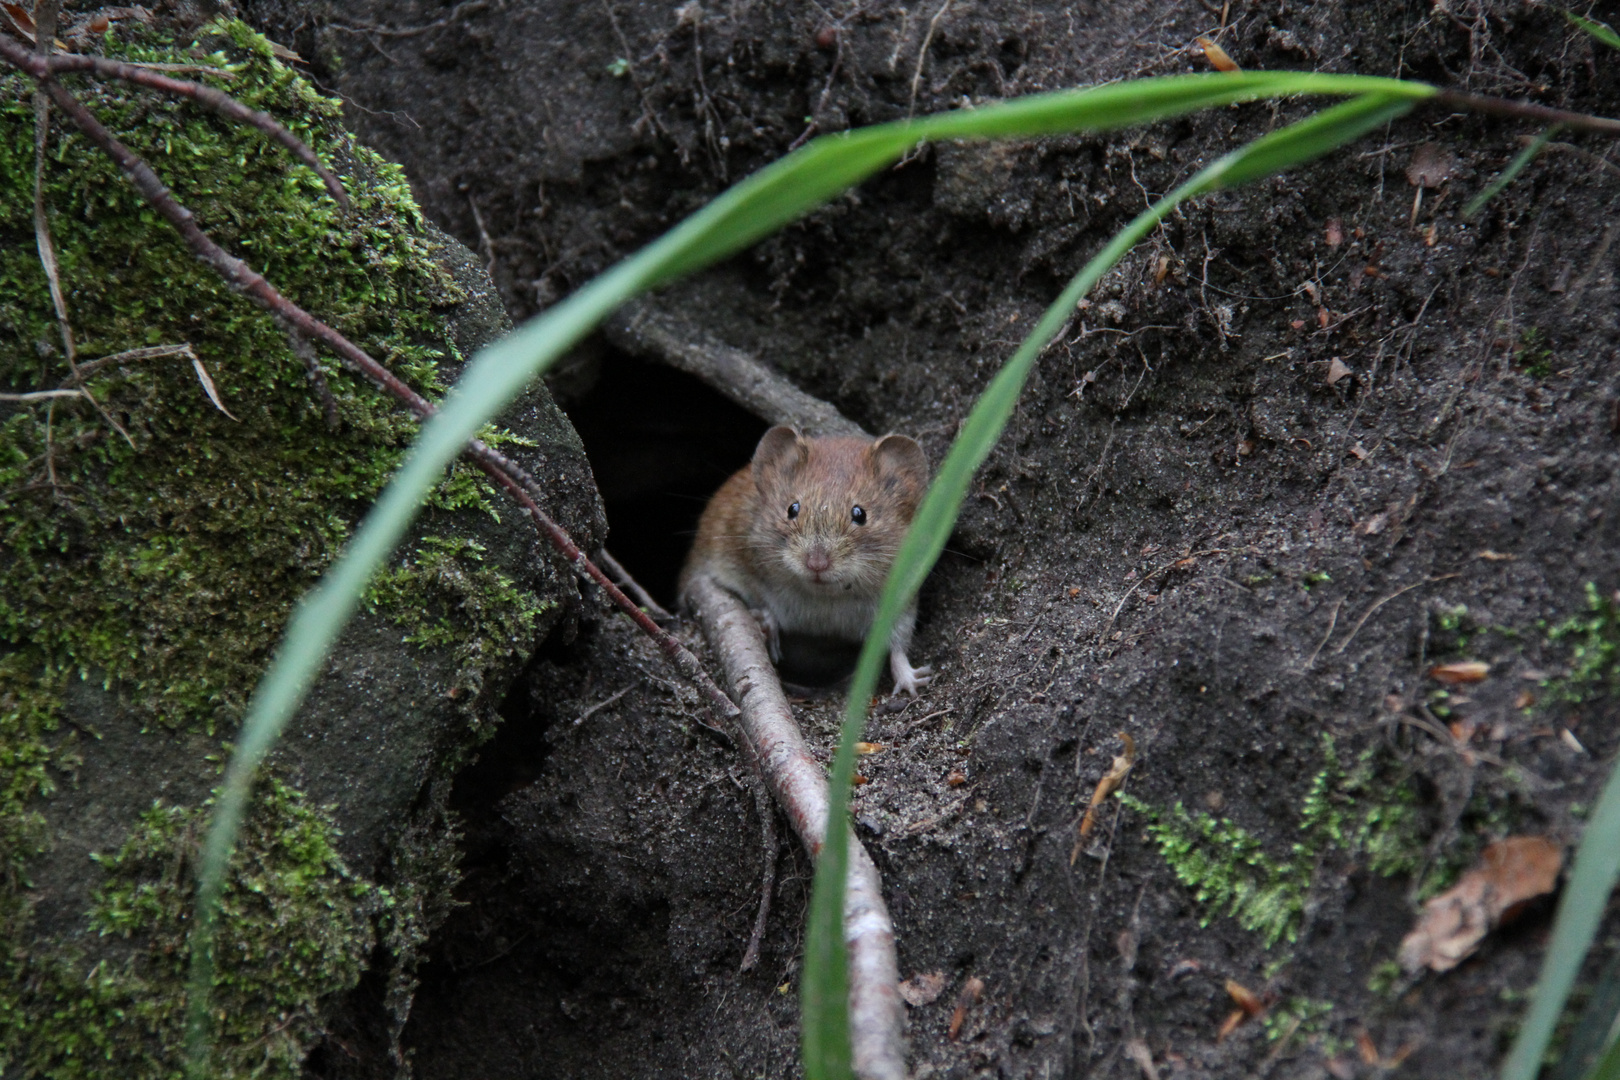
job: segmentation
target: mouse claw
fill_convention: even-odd
[[[891,670],[894,680],[893,696],[897,697],[904,694],[916,697],[922,687],[926,687],[932,680],[935,675],[931,666],[911,667],[909,663],[895,658],[891,663]]]
[[[769,657],[773,663],[780,663],[781,657],[780,634],[779,626],[776,619],[768,609],[754,609],[752,612],[764,637]]]

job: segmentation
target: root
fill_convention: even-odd
[[[818,857],[826,836],[829,795],[823,769],[813,757],[790,710],[755,619],[740,600],[707,577],[689,583],[686,592],[741,710],[739,730],[770,790],[812,857]],[[898,970],[893,926],[883,900],[879,875],[864,847],[851,834],[844,906],[844,936],[849,966],[850,1028],[855,1074],[862,1080],[905,1080],[905,1015],[898,989]]]

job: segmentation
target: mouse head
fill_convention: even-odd
[[[798,580],[802,586],[820,591],[873,593],[880,589],[928,482],[928,462],[920,446],[907,436],[892,434],[873,440],[845,437],[807,438],[790,427],[771,428],[761,440],[753,458],[752,473],[760,498],[757,528],[767,543],[764,559]]]

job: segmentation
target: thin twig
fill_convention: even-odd
[[[89,72],[103,78],[116,79],[169,94],[185,97],[231,120],[256,128],[283,146],[319,175],[329,193],[345,210],[351,205],[340,181],[320,160],[311,147],[267,113],[250,108],[219,90],[194,81],[176,79],[145,66],[120,62],[101,57],[78,54],[57,54],[36,58],[23,69],[37,79],[48,78],[51,74],[65,72]],[[15,64],[15,60],[8,54],[5,59]]]
[[[662,623],[674,621],[675,616],[659,605],[652,597],[604,547],[597,551],[596,560],[626,592],[633,596],[655,621]]]
[[[1316,660],[1331,637],[1341,610],[1345,602],[1344,598],[1340,598],[1334,605],[1331,615],[1329,625],[1318,645],[1305,665],[1303,670],[1308,671],[1312,668]]]
[[[1142,584],[1186,561],[1207,555],[1225,553],[1225,549],[1207,549],[1179,557],[1142,577],[1124,594],[1096,639],[1100,644],[1112,628],[1123,607],[1130,597]]]
[[[625,696],[634,686],[630,685],[623,688],[597,704],[587,708],[574,719],[572,726],[577,727],[592,715],[604,708],[613,704]]]
[[[85,392],[79,389],[55,389],[16,394],[12,393],[0,393],[0,401],[22,403],[51,399],[85,397]]]
[[[191,212],[179,203],[146,162],[113,136],[72,94],[52,79],[36,77],[39,84],[83,132],[116,162],[140,194],[175,228],[194,255],[221,275],[229,285],[272,313],[282,325],[330,347],[343,361],[386,391],[423,421],[436,413],[436,407],[336,330],[289,301],[261,275],[214,243],[197,225]],[[506,490],[526,509],[542,534],[579,574],[595,582],[655,642],[672,664],[704,694],[718,720],[736,716],[737,709],[712,681],[700,663],[681,643],[659,627],[602,572],[539,506],[544,497],[537,482],[527,472],[479,440],[470,440],[465,453],[499,486]],[[0,58],[31,74],[30,53],[9,39],[0,35]]]
[[[1620,120],[1567,111],[1534,104],[1484,96],[1458,91],[1441,90],[1425,100],[1425,103],[1471,112],[1477,112],[1520,119],[1528,119],[1543,123],[1560,123],[1578,129],[1612,135],[1620,135]]]
[[[1412,584],[1382,598],[1372,604],[1356,623],[1352,629],[1334,650],[1336,655],[1342,654],[1359,631],[1372,615],[1387,603],[1412,590],[1428,584],[1460,576],[1460,574],[1454,573],[1437,577],[1428,578]]]
[[[751,785],[755,789],[756,809],[761,819],[761,841],[764,853],[760,900],[754,925],[739,970],[739,974],[749,972],[758,962],[772,904],[779,856],[779,841],[774,807],[758,782]]]
[[[81,382],[100,369],[116,364],[177,356],[195,360],[195,355],[189,343],[183,343],[176,345],[150,346],[127,350],[85,362],[78,365],[76,372],[67,383]]]
[[[908,121],[914,113],[917,96],[927,53],[939,23],[951,6],[952,0],[945,0],[930,21],[919,51],[910,87],[910,96],[908,106],[907,117]]]

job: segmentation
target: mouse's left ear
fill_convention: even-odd
[[[919,490],[927,484],[929,476],[929,464],[926,456],[919,444],[909,437],[901,434],[889,434],[880,438],[873,443],[869,451],[871,461],[878,475],[899,475],[915,481]]]

